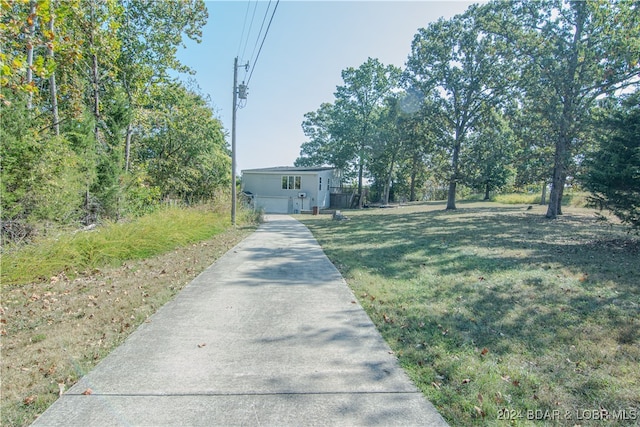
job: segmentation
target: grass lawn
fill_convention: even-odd
[[[559,220],[546,220],[542,206],[508,205],[477,203],[460,203],[456,211],[445,211],[443,202],[394,208],[344,212],[350,221],[332,221],[330,216],[298,216],[309,228],[342,274],[395,353],[410,376],[451,425],[597,425],[618,426],[640,425],[640,240],[629,236],[620,225],[598,221],[591,210],[567,207]]]

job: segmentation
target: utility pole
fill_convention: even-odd
[[[236,226],[236,198],[237,200],[236,189],[236,115],[238,104],[238,97],[241,99],[246,99],[246,87],[244,84],[240,85],[240,89],[238,91],[237,79],[238,59],[237,56],[234,60],[234,71],[233,94],[232,125],[232,143],[231,147],[232,161],[232,198],[231,219],[232,225]],[[246,71],[248,69],[248,62],[244,66]]]

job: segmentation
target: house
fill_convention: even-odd
[[[316,211],[330,207],[331,186],[338,187],[339,183],[336,170],[330,167],[274,167],[272,168],[242,170],[242,189],[245,195],[249,197],[250,202],[255,209],[263,209],[267,213],[281,213],[288,214]]]

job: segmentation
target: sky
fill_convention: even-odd
[[[335,88],[342,84],[341,71],[349,67],[357,68],[370,57],[379,59],[385,66],[391,64],[403,68],[410,52],[412,40],[417,30],[442,17],[446,19],[465,11],[473,1],[328,1],[280,0],[261,50],[260,45],[276,4],[275,0],[239,1],[206,1],[209,17],[199,44],[188,40],[185,48],[178,52],[179,60],[196,72],[193,78],[203,94],[210,97],[217,115],[228,134],[227,141],[231,144],[233,97],[234,57],[240,65],[250,63],[248,73],[243,66],[238,68],[238,83],[248,82],[248,97],[237,110],[236,129],[236,146],[237,176],[244,169],[249,169],[292,165],[299,156],[301,144],[307,140],[301,128],[305,113],[317,110],[323,102],[334,102]]]

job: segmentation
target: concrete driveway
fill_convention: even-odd
[[[305,226],[289,216],[269,216],[264,224],[195,279],[37,419],[33,426],[205,426],[224,425],[273,426],[342,425],[347,426],[402,425],[446,426],[445,421],[409,380],[338,272]],[[82,393],[91,388],[91,395]]]

